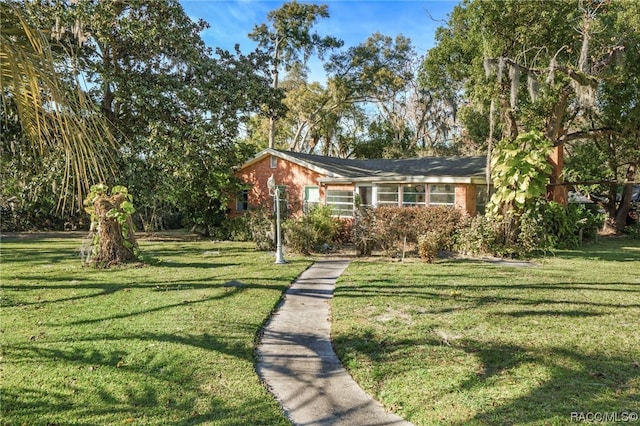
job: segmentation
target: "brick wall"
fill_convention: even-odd
[[[455,207],[461,209],[465,210],[469,215],[474,216],[476,215],[476,194],[475,185],[469,184],[456,184],[456,200]]]
[[[302,214],[302,207],[304,196],[304,186],[319,186],[318,179],[325,176],[324,175],[300,166],[294,163],[276,157],[276,167],[271,169],[271,156],[264,156],[266,157],[237,172],[236,175],[238,177],[250,186],[248,197],[249,208],[254,208],[260,206],[273,206],[273,197],[269,195],[267,184],[268,178],[273,174],[275,180],[277,185],[283,185],[287,187],[287,191],[290,214],[297,216]],[[320,194],[321,200],[324,200],[324,195],[320,187],[321,192]],[[234,204],[231,209],[236,209]]]

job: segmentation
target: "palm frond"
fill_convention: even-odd
[[[24,11],[16,4],[4,1],[0,6],[2,24],[0,28],[0,99],[5,108],[9,101],[15,103],[22,129],[34,148],[35,153],[44,156],[49,152],[62,152],[66,159],[63,196],[73,187],[77,192],[77,200],[81,201],[92,183],[105,180],[105,176],[111,172],[110,154],[113,150],[115,143],[106,119],[96,111],[84,93],[76,73],[74,84],[66,83],[52,54],[51,46],[45,34],[29,22]],[[69,197],[61,196],[62,201]]]

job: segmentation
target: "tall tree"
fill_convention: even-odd
[[[458,104],[467,103],[487,117],[487,141],[493,140],[489,129],[495,128],[503,137],[513,141],[522,131],[539,130],[555,144],[555,151],[549,158],[553,166],[551,191],[553,198],[559,201],[566,201],[563,168],[565,144],[576,141],[591,141],[606,134],[621,137],[620,129],[589,126],[594,117],[601,117],[604,110],[601,103],[602,89],[616,79],[616,64],[635,61],[637,29],[621,24],[620,18],[638,7],[631,2],[615,1],[568,0],[555,3],[553,8],[534,2],[506,1],[498,3],[485,1],[467,1],[455,8],[447,27],[437,32],[437,46],[429,52],[424,64],[422,81],[426,88],[442,93],[444,97],[457,100]],[[465,118],[477,117],[468,113]]]
[[[418,62],[415,51],[409,38],[399,35],[394,38],[375,32],[364,42],[343,52],[333,55],[326,67],[331,76],[331,81],[337,88],[336,92],[341,94],[344,102],[351,103],[368,112],[371,123],[369,127],[370,135],[361,135],[362,141],[357,149],[360,155],[412,156],[418,154],[428,154],[441,153],[448,148],[451,128],[441,125],[447,118],[443,112],[447,110],[449,105],[418,86],[417,81]],[[369,147],[361,146],[367,143],[373,145]]]
[[[299,69],[306,70],[307,61],[315,51],[322,57],[327,50],[342,46],[342,40],[329,36],[322,37],[316,33],[312,33],[312,28],[320,18],[329,18],[328,5],[304,4],[298,3],[294,0],[282,5],[279,9],[269,12],[267,16],[268,23],[255,26],[249,37],[258,43],[259,47],[267,50],[271,56],[272,74],[272,87],[277,90],[279,86],[279,73],[282,68],[287,72],[295,67]],[[275,126],[276,118],[273,114],[270,118],[269,133],[269,147],[273,148],[275,144]]]
[[[268,56],[257,52],[246,55],[218,50],[214,53],[204,45],[199,33],[208,26],[204,21],[192,22],[176,0],[141,0],[133,2],[107,2],[91,0],[79,0],[71,3],[62,2],[33,4],[34,14],[44,19],[43,26],[60,27],[61,42],[65,42],[71,24],[79,26],[84,37],[79,65],[91,85],[91,94],[112,123],[120,143],[118,184],[124,184],[131,194],[135,194],[139,212],[147,216],[143,221],[151,226],[161,226],[162,222],[155,219],[159,210],[178,212],[188,224],[214,225],[224,214],[226,194],[234,194],[232,167],[247,153],[235,144],[240,125],[250,112],[278,109],[279,100],[269,88]]]

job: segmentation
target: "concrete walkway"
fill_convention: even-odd
[[[299,277],[285,293],[285,299],[264,329],[258,348],[258,374],[281,404],[287,417],[296,425],[352,425],[363,426],[386,425],[411,425],[398,416],[386,413],[383,407],[360,388],[342,366],[331,345],[329,302],[333,295],[336,280],[349,264],[347,260],[323,260],[315,263]]]

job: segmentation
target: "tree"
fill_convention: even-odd
[[[249,37],[258,43],[259,47],[267,50],[271,57],[272,74],[272,87],[277,90],[279,86],[279,73],[281,68],[288,71],[296,67],[300,70],[306,70],[307,61],[316,50],[321,58],[327,50],[342,46],[342,41],[330,36],[322,37],[316,33],[311,33],[312,28],[319,18],[329,18],[328,5],[302,4],[294,1],[285,3],[279,9],[269,12],[267,16],[268,23],[255,26]],[[275,115],[271,115],[269,129],[269,148],[275,148]]]
[[[199,34],[208,24],[202,21],[192,22],[176,0],[125,2],[111,2],[81,0],[73,2],[30,3],[34,16],[40,17],[43,27],[57,27],[61,43],[69,43],[67,36],[72,26],[79,26],[84,38],[79,54],[78,66],[90,84],[92,98],[99,104],[104,115],[109,117],[118,140],[118,182],[135,195],[142,223],[152,229],[164,226],[171,216],[180,215],[184,225],[203,225],[205,230],[219,222],[225,211],[227,198],[235,193],[236,183],[232,178],[232,167],[245,159],[249,151],[236,143],[239,130],[250,113],[278,110],[280,99],[269,87],[268,56],[260,52],[247,54],[207,49]]]
[[[450,126],[442,125],[448,118],[447,113],[449,105],[417,85],[418,62],[410,40],[402,35],[391,37],[374,32],[365,42],[333,55],[325,67],[331,76],[330,82],[337,88],[336,92],[342,95],[343,102],[357,105],[359,109],[368,113],[370,133],[365,132],[360,135],[357,151],[362,155],[412,156],[451,153],[453,132]],[[384,133],[385,140],[378,138]],[[363,146],[367,144],[374,145],[370,147]]]
[[[633,64],[637,57],[637,28],[623,24],[623,18],[639,8],[633,2],[611,1],[562,1],[549,8],[542,3],[511,1],[499,2],[468,1],[455,8],[448,27],[438,30],[438,45],[429,52],[423,66],[422,81],[426,88],[460,104],[466,103],[489,119],[486,140],[489,149],[496,131],[504,138],[514,139],[522,132],[539,129],[556,147],[549,159],[553,167],[550,190],[554,200],[566,201],[566,186],[563,175],[565,145],[572,143],[588,143],[605,135],[621,139],[625,133],[621,127],[612,128],[591,125],[595,123],[603,124],[603,90],[616,80],[618,64]],[[477,118],[476,114],[467,114],[465,118]]]
[[[27,153],[22,145],[27,144],[39,155],[39,162],[63,157],[61,201],[62,208],[71,206],[65,204],[69,198],[67,194],[75,188],[79,202],[88,191],[91,181],[103,179],[108,169],[109,152],[114,144],[106,121],[97,113],[82,89],[77,72],[73,72],[70,61],[61,64],[54,59],[51,43],[35,23],[31,21],[24,8],[11,2],[2,2],[0,6],[2,25],[0,29],[0,74],[3,127],[2,138],[3,170],[8,161],[6,157]],[[70,73],[64,74],[60,69],[61,65]],[[12,119],[20,126],[11,126]]]

